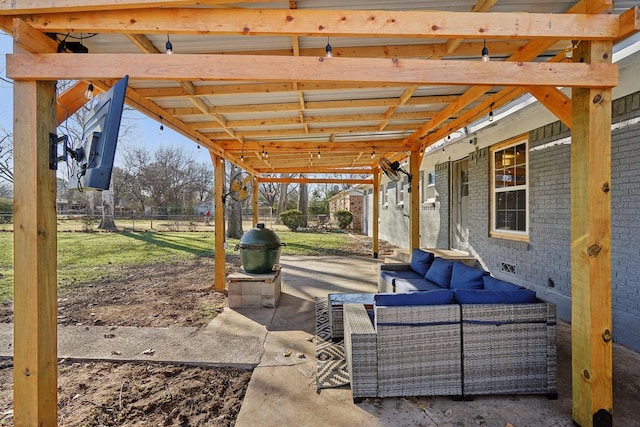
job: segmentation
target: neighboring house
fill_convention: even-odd
[[[335,212],[342,210],[350,211],[353,215],[353,219],[350,228],[357,232],[364,232],[365,211],[364,206],[364,191],[357,188],[352,188],[339,193],[329,199],[329,214],[331,222],[335,222]]]
[[[213,200],[206,200],[200,202],[194,206],[194,210],[196,215],[205,215],[205,214],[208,210],[212,216],[214,212],[214,204]]]
[[[420,246],[457,249],[472,254],[495,276],[535,290],[540,298],[557,304],[559,318],[570,322],[571,297],[570,198],[571,132],[537,102],[460,139],[427,150],[420,169]],[[640,69],[637,58],[631,57],[620,63],[620,84],[613,92],[612,115],[611,186],[611,247],[613,335],[616,342],[640,351],[640,198],[640,86],[637,79]],[[379,237],[405,248],[409,246],[409,217],[405,203],[406,181],[390,182],[383,176],[380,198]],[[368,187],[367,205],[373,203],[372,190]],[[369,220],[368,235],[373,230]]]

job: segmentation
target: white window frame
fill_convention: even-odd
[[[428,171],[424,170],[423,173],[424,179],[420,178],[424,184],[423,186],[421,183],[422,202],[425,204],[432,204],[436,202],[436,193],[435,189],[436,175],[435,171]]]
[[[529,183],[530,179],[529,168],[530,158],[529,160],[528,138],[525,136],[520,136],[492,146],[490,150],[490,204],[490,236],[493,237],[529,242],[529,218],[530,210]],[[525,144],[525,184],[506,187],[496,188],[495,182],[496,172],[495,157],[497,152],[500,152],[521,144]],[[520,191],[525,190],[525,231],[500,229],[496,227],[497,214],[496,203],[496,195],[501,192]]]

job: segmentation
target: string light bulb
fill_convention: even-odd
[[[487,62],[491,61],[490,60],[489,51],[487,47],[486,46],[486,39],[484,39],[484,43],[483,48],[481,52],[482,57],[482,61]]]
[[[171,54],[173,53],[173,49],[172,44],[170,41],[168,33],[167,35],[167,41],[165,45],[166,50],[165,53],[167,54]]]
[[[320,159],[321,157],[320,149],[318,146],[317,158]]]
[[[374,159],[376,154],[375,153],[375,149],[373,149],[371,153],[371,159]]]
[[[159,134],[160,135],[162,135],[164,130],[164,127],[162,121],[162,116],[159,116],[160,121]]]
[[[493,108],[493,103],[490,105],[490,109],[488,119],[489,122],[493,122],[494,116],[492,106]]]
[[[90,82],[87,87],[86,91],[84,92],[84,96],[88,99],[90,100],[94,98],[94,87],[92,83],[93,82]]]
[[[333,54],[332,53],[332,47],[329,41],[329,37],[327,40],[327,44],[325,48],[326,56],[328,58],[332,58]]]

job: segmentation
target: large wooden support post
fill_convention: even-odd
[[[373,173],[373,185],[372,228],[372,238],[373,242],[372,246],[373,258],[378,258],[379,254],[379,226],[380,204],[380,200],[379,196],[380,192],[380,169],[375,169]]]
[[[409,215],[410,217],[410,249],[420,248],[420,193],[421,191],[419,183],[420,181],[419,176],[420,166],[422,158],[419,150],[411,151],[410,160],[410,168],[409,172],[411,176],[411,181],[410,185],[411,191]]]
[[[252,177],[253,183],[252,204],[253,224],[254,229],[259,221],[259,185],[257,177]]]
[[[215,211],[214,215],[215,237],[215,291],[224,291],[226,286],[226,277],[225,270],[226,266],[225,247],[224,203],[223,202],[225,173],[225,165],[224,160],[215,154],[211,153],[214,170],[214,202]]]
[[[611,240],[611,89],[598,89],[581,88],[573,90],[573,99],[571,161],[571,236],[572,366],[573,420],[582,426],[612,426],[612,363],[611,270],[610,246]],[[611,62],[612,46],[611,42],[588,42],[582,41],[574,53],[574,61],[589,63]]]
[[[55,201],[56,197],[56,180],[55,171],[49,168],[49,133],[55,132],[56,116],[56,101],[55,82],[14,81],[14,165],[16,172],[14,177],[14,426],[57,426],[57,231]]]

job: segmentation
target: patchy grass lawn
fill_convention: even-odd
[[[90,282],[108,277],[115,278],[126,274],[126,269],[137,266],[146,266],[158,264],[170,264],[201,257],[214,257],[215,234],[200,232],[126,232],[106,233],[58,232],[58,283],[60,288]],[[361,246],[361,239],[340,232],[294,232],[277,230],[280,240],[288,244],[282,248],[282,253],[288,255],[353,255],[356,246]],[[11,299],[13,292],[13,233],[3,231],[0,235],[0,301]],[[231,255],[238,240],[228,239],[226,252]]]

